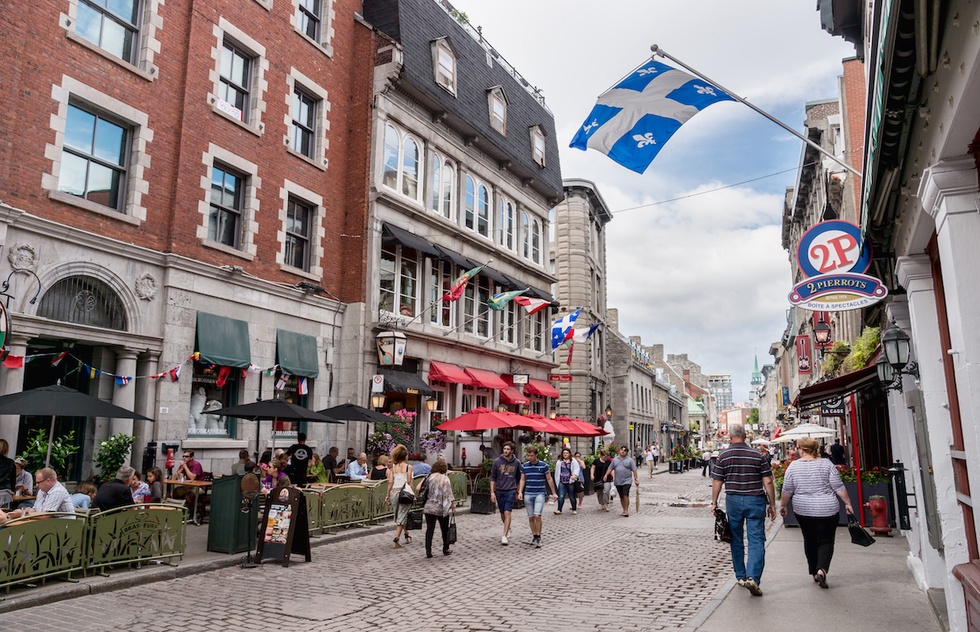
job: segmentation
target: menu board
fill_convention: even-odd
[[[311,562],[309,530],[304,494],[298,490],[289,488],[282,488],[273,491],[267,498],[261,522],[262,534],[259,540],[256,553],[256,562],[260,563],[266,558],[282,560],[284,567],[288,566],[291,554],[304,554],[306,562]]]

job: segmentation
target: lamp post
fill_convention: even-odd
[[[910,375],[919,378],[918,365],[914,362],[909,362],[910,352],[910,338],[893,320],[890,327],[881,338],[883,352],[876,364],[876,369],[879,379],[883,383],[886,390],[896,389],[902,393],[902,375]]]
[[[372,408],[378,410],[384,407],[386,400],[386,396],[382,394],[376,394],[372,395],[370,399]]]

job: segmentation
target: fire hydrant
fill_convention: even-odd
[[[461,456],[462,464],[465,468],[466,462],[466,449],[464,446],[461,451]]]
[[[870,509],[873,520],[872,532],[877,535],[883,535],[891,537],[890,533],[892,529],[887,525],[887,508],[885,496],[880,495],[872,495],[867,503],[863,507]]]

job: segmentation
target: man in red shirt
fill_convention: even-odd
[[[194,459],[194,450],[185,450],[183,453],[182,461],[177,469],[176,476],[178,480],[199,480],[203,475],[203,469],[199,462]],[[178,498],[182,496],[186,499],[187,505],[192,511],[195,503],[195,491],[193,487],[185,486],[179,486],[174,491],[174,497]],[[200,508],[195,515],[199,515]]]

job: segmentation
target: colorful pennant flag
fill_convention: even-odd
[[[84,371],[88,373],[90,379],[94,379],[103,372],[95,368],[95,367],[84,365],[83,366]]]
[[[219,370],[216,386],[220,388],[224,387],[231,372],[232,367],[222,366]]]
[[[443,296],[442,300],[452,302],[458,300],[462,295],[469,280],[480,272],[485,266],[485,264],[469,270],[458,277],[451,287],[449,292]]]
[[[63,351],[51,360],[51,366],[58,366],[61,361],[66,357],[68,353],[67,351]]]
[[[534,314],[548,306],[552,303],[543,299],[533,298],[522,296],[518,296],[513,299],[515,303],[519,304],[526,309],[529,315]]]
[[[127,376],[117,376],[119,375],[115,376],[115,380],[117,385],[127,385],[132,378]]]
[[[168,372],[173,382],[177,382],[179,379],[181,364],[172,369]]]
[[[4,368],[14,369],[15,368],[22,368],[24,365],[24,356],[20,356],[8,355],[4,361]]]
[[[506,292],[494,295],[491,299],[488,300],[487,304],[490,309],[497,311],[503,310],[507,303],[519,296],[528,290],[530,288],[526,288],[522,290]]]
[[[283,373],[279,379],[276,384],[276,389],[281,390],[285,388],[287,382],[289,377],[287,374]]]
[[[580,308],[556,321],[552,327],[552,350],[556,349],[567,339],[572,335],[572,327],[581,312]]]
[[[300,395],[308,395],[308,382],[306,377],[300,377],[298,381],[298,389]]]
[[[596,323],[587,329],[572,329],[572,335],[569,340],[569,351],[566,365],[571,366],[572,357],[574,350],[574,344],[577,342],[586,342],[602,323],[601,321]]]

